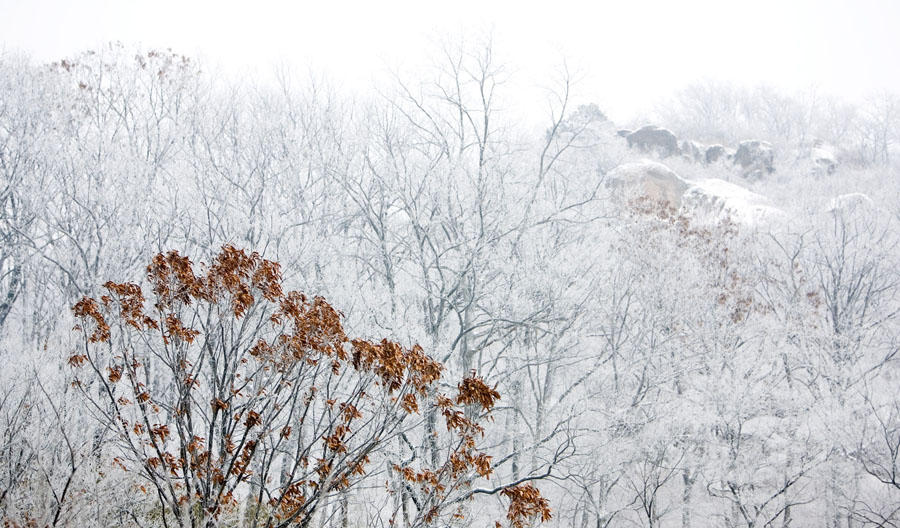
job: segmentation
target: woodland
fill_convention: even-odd
[[[44,65],[12,50],[0,54],[0,512],[4,527],[361,527],[490,526],[830,528],[900,526],[900,201],[900,96],[882,92],[855,104],[820,94],[701,81],[682,89],[638,122],[613,124],[597,104],[576,104],[577,76],[563,68],[547,77],[546,99],[534,103],[547,119],[536,129],[508,110],[516,81],[489,44],[476,47],[444,46],[416,73],[391,72],[390,81],[352,93],[321,76],[279,72],[272,83],[229,79],[178,53],[113,45]],[[678,154],[641,147],[623,136],[651,123],[679,138]],[[735,149],[752,139],[773,156],[765,170],[745,171]],[[697,146],[722,145],[720,160],[689,153]]]

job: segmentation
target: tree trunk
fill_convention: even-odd
[[[346,490],[341,492],[340,499],[340,524],[341,528],[349,528],[349,503],[348,494]]]
[[[21,279],[21,266],[15,265],[13,269],[10,272],[10,279],[8,291],[0,307],[0,328],[2,328],[12,308],[13,304],[18,296],[20,291]]]
[[[691,504],[694,479],[691,475],[691,469],[685,469],[682,474],[683,484],[682,507],[682,528],[690,528],[691,524]]]

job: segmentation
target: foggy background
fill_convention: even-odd
[[[684,1],[518,2],[514,1],[378,2],[176,1],[4,1],[0,2],[0,39],[4,47],[26,51],[37,60],[50,62],[114,41],[151,48],[168,49],[202,59],[207,67],[220,66],[230,73],[266,79],[275,67],[288,65],[301,72],[310,67],[349,87],[366,88],[389,68],[418,65],[437,39],[472,42],[491,34],[501,59],[508,65],[516,86],[517,111],[530,120],[545,118],[541,102],[547,72],[559,68],[564,59],[580,79],[575,95],[600,104],[612,119],[622,121],[633,118],[684,85],[700,79],[727,80],[743,85],[769,84],[788,91],[811,90],[852,100],[900,86],[900,71],[895,67],[900,38],[895,25],[900,18],[900,4],[889,0],[817,0],[734,2],[688,0]]]

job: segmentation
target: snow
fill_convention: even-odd
[[[646,159],[639,162],[623,164],[608,173],[608,187],[615,189],[623,189],[644,196],[653,200],[665,200],[682,212],[702,222],[717,222],[727,218],[743,224],[756,224],[780,214],[780,210],[766,197],[733,183],[716,178],[693,180],[687,180],[681,177],[664,164]]]
[[[765,196],[755,193],[736,184],[719,179],[712,178],[690,181],[691,186],[685,191],[682,201],[684,209],[699,220],[718,221],[730,216],[732,220],[742,223],[755,224],[768,220],[780,214],[780,210]]]
[[[876,209],[874,202],[865,194],[857,192],[836,196],[830,201],[825,210],[826,213],[843,212],[841,211],[853,212],[857,210],[872,210]]]
[[[833,152],[823,148],[816,147],[816,148],[811,149],[811,159],[814,161],[819,162],[819,161],[836,163],[837,160]]]
[[[639,162],[623,164],[608,173],[608,185],[613,188],[624,188],[654,200],[665,200],[675,207],[680,207],[684,193],[689,187],[690,184],[665,165],[654,161],[644,159]]]

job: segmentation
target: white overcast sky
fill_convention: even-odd
[[[880,90],[900,91],[900,0],[594,0],[589,2],[454,0],[367,1],[171,0],[0,0],[0,42],[4,48],[26,51],[37,61],[52,61],[114,40],[145,47],[170,48],[237,72],[268,71],[276,64],[310,65],[345,86],[364,88],[373,76],[391,66],[423,64],[427,59],[426,51],[439,37],[473,39],[491,32],[499,54],[509,64],[521,93],[536,93],[565,59],[584,76],[578,89],[582,99],[598,102],[613,118],[626,119],[685,84],[703,78],[730,80],[743,84],[767,83],[790,90],[811,89],[852,99]]]

